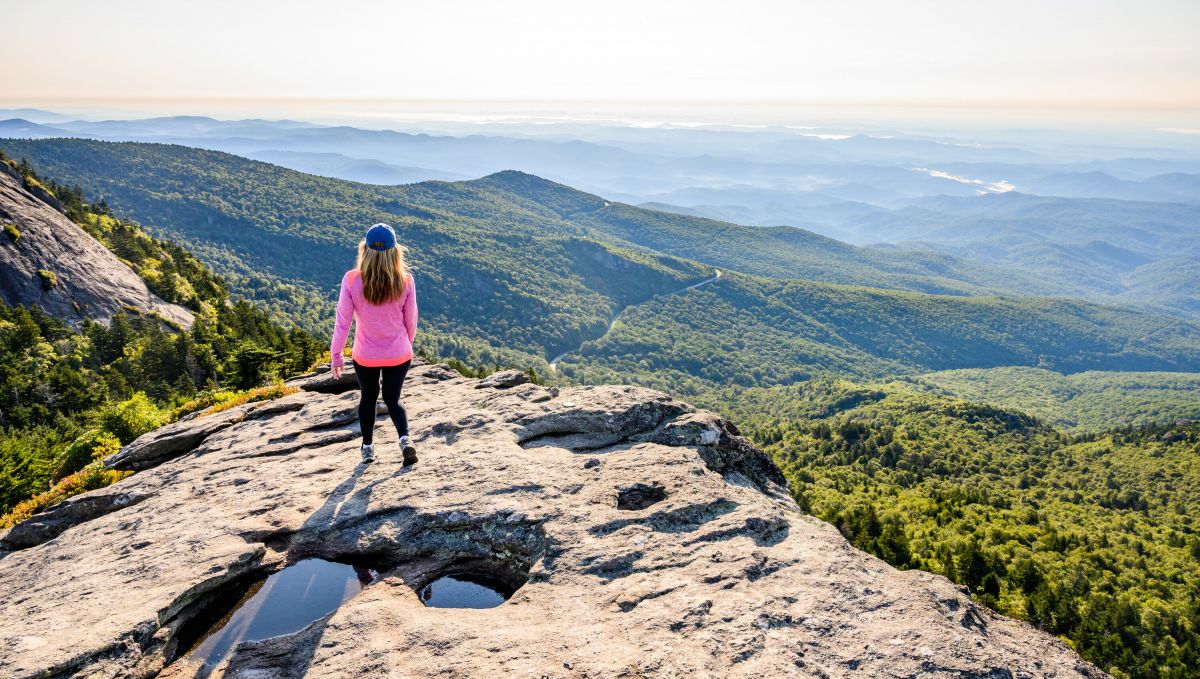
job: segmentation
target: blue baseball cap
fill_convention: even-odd
[[[372,226],[366,233],[365,240],[367,247],[374,250],[381,251],[386,251],[396,246],[396,236],[394,230],[388,225],[383,223],[379,223]]]

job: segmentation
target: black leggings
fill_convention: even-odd
[[[382,376],[382,396],[390,417],[400,436],[408,435],[407,413],[399,400],[404,380],[411,364],[411,360],[397,366],[375,367],[363,366],[354,361],[355,372],[360,386],[360,399],[358,411],[364,444],[372,444],[377,400],[380,394],[380,385]]]

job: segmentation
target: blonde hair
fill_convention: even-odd
[[[399,299],[403,294],[409,270],[405,260],[406,248],[398,243],[393,247],[382,251],[371,249],[363,240],[359,245],[356,265],[362,280],[364,297],[370,304],[381,304]]]

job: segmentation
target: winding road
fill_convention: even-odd
[[[712,277],[669,292],[659,294],[641,302],[625,306],[612,317],[604,333],[598,337],[591,340],[587,340],[574,349],[562,353],[554,357],[549,363],[549,367],[552,372],[556,372],[558,363],[569,355],[581,352],[583,345],[587,341],[595,341],[600,339],[611,332],[617,320],[629,310],[659,298],[682,293],[700,287],[718,280],[722,274],[721,270],[717,269]]]

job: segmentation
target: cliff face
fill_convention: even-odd
[[[55,208],[53,196],[39,189],[40,197],[25,188],[22,181],[6,164],[0,163],[0,229],[9,224],[13,228],[0,230],[0,298],[8,305],[37,305],[51,315],[74,325],[88,318],[105,322],[118,312],[132,308],[157,315],[179,326],[190,328],[194,315],[183,307],[165,302],[151,292],[140,277],[106,248]]]
[[[961,589],[943,578],[918,571],[899,572],[850,546],[834,528],[797,510],[778,471],[728,423],[659,393],[635,387],[585,387],[556,390],[528,384],[513,374],[472,381],[440,365],[417,365],[412,370],[404,395],[421,458],[414,467],[401,467],[393,428],[382,416],[376,434],[378,462],[360,465],[355,405],[352,377],[339,384],[320,374],[302,382],[310,391],[185,421],[146,435],[107,461],[113,467],[142,470],[116,485],[77,497],[1,535],[0,580],[0,676],[206,676],[183,649],[199,621],[220,616],[217,600],[237,583],[313,556],[375,568],[381,576],[338,609],[294,634],[237,646],[222,669],[238,677],[493,676],[868,676],[1103,677],[1053,637],[974,605]],[[509,601],[490,609],[426,608],[418,591],[439,575],[464,566],[484,571],[516,588]]]

